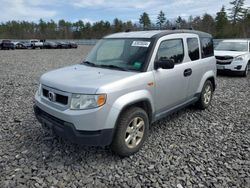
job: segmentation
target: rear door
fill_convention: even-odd
[[[187,94],[187,98],[191,98],[195,95],[198,88],[203,75],[204,75],[204,66],[201,59],[201,50],[200,41],[198,35],[192,34],[187,34],[185,40],[185,41],[187,44],[187,52],[189,60],[187,61],[188,66],[192,73],[190,76],[190,80]]]
[[[213,48],[213,43],[211,38],[207,38],[207,37],[203,38],[199,38],[197,35],[193,34],[188,34],[186,35],[186,39],[188,54],[189,62],[187,63],[189,67],[192,70],[192,74],[190,75],[190,79],[187,96],[188,98],[192,98],[196,95],[198,95],[200,91],[198,90],[201,83],[201,81],[204,75],[208,70],[212,70],[213,63],[212,63],[214,59]]]

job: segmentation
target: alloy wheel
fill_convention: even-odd
[[[136,117],[132,119],[128,125],[127,130],[126,128],[125,141],[127,147],[132,149],[139,145],[143,138],[145,129],[145,123],[143,119],[139,117]]]
[[[204,99],[204,103],[207,105],[210,103],[212,95],[212,89],[210,85],[208,85],[205,87],[204,96],[203,94]]]

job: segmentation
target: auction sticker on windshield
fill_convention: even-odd
[[[137,47],[149,47],[150,43],[149,41],[133,41],[132,46]]]

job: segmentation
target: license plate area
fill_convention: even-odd
[[[46,131],[44,132],[49,134],[52,135],[54,131],[53,130],[53,124],[50,122],[44,119],[42,120],[42,124],[43,130]]]
[[[225,66],[223,65],[217,65],[217,69],[222,70],[226,69],[225,68]]]

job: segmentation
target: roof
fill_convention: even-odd
[[[140,31],[126,32],[122,32],[109,35],[104,38],[150,38],[155,35],[160,33],[163,31],[157,30],[154,30],[150,31]]]
[[[201,37],[212,37],[211,35],[207,33],[194,30],[153,30],[149,31],[140,31],[126,32],[122,32],[109,35],[104,38],[159,38],[166,35],[182,33],[187,33],[196,34],[200,36]]]

